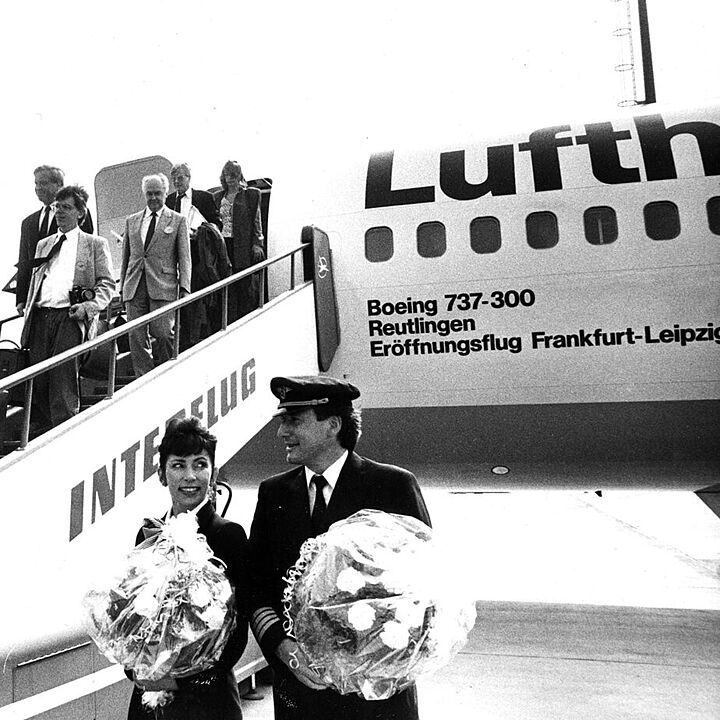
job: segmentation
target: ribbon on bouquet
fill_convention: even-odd
[[[152,518],[144,518],[143,525],[141,529],[145,540],[147,540],[159,534],[164,526],[164,521]]]

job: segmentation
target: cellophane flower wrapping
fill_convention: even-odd
[[[361,510],[345,520],[333,524],[327,532],[304,542],[299,560],[286,577],[285,604],[286,626],[310,664],[340,694],[356,693],[368,700],[383,700],[406,688],[422,674],[430,672],[448,663],[466,642],[476,616],[474,600],[463,584],[463,579],[453,576],[447,554],[433,541],[431,528],[415,518],[373,510]]]
[[[138,681],[153,681],[168,676],[180,678],[196,674],[211,667],[219,659],[236,621],[234,590],[224,571],[222,562],[215,558],[204,536],[197,532],[197,520],[193,514],[183,513],[161,524],[159,533],[135,547],[125,558],[110,580],[91,590],[84,597],[87,630],[102,653],[109,659],[135,672]]]

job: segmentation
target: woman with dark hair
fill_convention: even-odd
[[[246,556],[247,537],[241,525],[219,517],[212,503],[217,475],[215,460],[216,439],[194,416],[170,422],[160,445],[160,482],[168,488],[172,505],[168,514],[193,513],[197,520],[199,533],[203,534],[215,556],[226,564],[226,574],[234,588],[237,607],[237,622],[220,657],[214,666],[193,676],[175,679],[169,676],[155,682],[135,682],[128,712],[128,720],[241,720],[242,716],[237,683],[232,668],[240,658],[247,644],[248,620]],[[154,709],[144,707],[140,701],[145,690],[171,690],[174,696],[168,704]],[[136,545],[142,542],[151,534],[148,527],[142,527],[136,539]]]
[[[233,272],[236,273],[266,259],[263,245],[264,240],[260,208],[260,192],[255,188],[248,187],[238,161],[227,161],[223,167],[220,177],[222,189],[215,194],[215,203],[223,226],[222,230]],[[228,303],[228,322],[231,322],[259,307],[260,273],[235,283],[230,289]]]

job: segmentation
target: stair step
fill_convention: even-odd
[[[0,448],[0,457],[7,455],[16,450],[20,447],[20,440],[5,440]]]

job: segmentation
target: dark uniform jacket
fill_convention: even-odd
[[[238,612],[236,625],[221,656],[215,666],[194,676],[177,680],[179,688],[171,702],[158,710],[149,710],[141,706],[142,691],[134,685],[128,712],[128,720],[242,720],[242,715],[237,684],[232,669],[241,656],[247,644],[248,617],[247,538],[242,526],[219,516],[208,502],[198,512],[198,532],[204,534],[212,551],[227,567],[226,574],[234,585]],[[136,545],[146,538],[141,528],[136,539]]]
[[[253,615],[253,628],[261,648],[275,672],[274,688],[275,720],[344,720],[365,718],[375,720],[414,720],[418,717],[416,693],[414,686],[384,701],[367,701],[356,695],[342,695],[331,690],[315,691],[300,683],[275,655],[275,649],[284,638],[282,597],[285,584],[283,577],[298,558],[301,545],[308,538],[313,536],[304,468],[299,467],[261,482],[250,538],[251,608]],[[375,509],[414,517],[430,525],[430,518],[415,476],[405,469],[375,462],[351,452],[342,469],[330,499],[325,516],[326,527],[363,509]],[[272,612],[277,616],[277,621],[268,620]]]

